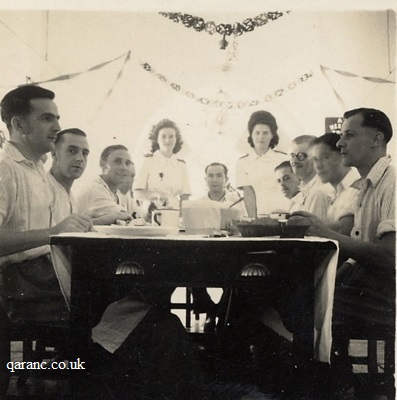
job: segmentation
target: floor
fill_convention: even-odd
[[[252,364],[244,367],[239,366],[239,371],[232,367],[228,370],[214,361],[206,348],[206,340],[212,340],[210,335],[202,333],[205,320],[205,314],[201,314],[197,321],[192,314],[192,324],[188,330],[194,338],[198,352],[206,369],[211,377],[211,390],[217,393],[216,400],[280,400],[283,393],[272,389],[273,382],[263,382],[262,376],[256,376],[258,355],[252,347]],[[17,379],[13,378],[10,383],[7,399],[19,400],[24,398],[28,399],[53,400],[62,398],[62,394],[68,393],[67,380],[46,379],[29,377],[22,385],[18,383]],[[365,341],[353,341],[350,351],[356,355],[365,355]],[[375,396],[368,393],[356,393],[355,400],[385,400],[386,396]],[[14,342],[12,346],[12,360],[20,360],[22,347],[20,342]],[[185,297],[185,292],[178,288],[173,297],[173,302],[182,302]],[[209,289],[210,294],[216,302],[219,298],[221,293],[219,289]],[[184,324],[186,315],[184,310],[174,310],[173,312],[178,315]],[[383,357],[383,347],[379,343],[379,360],[381,365]],[[355,372],[364,372],[365,366],[355,366]],[[285,357],[288,357],[288,337],[284,342],[286,346]],[[67,395],[64,399],[72,400]]]

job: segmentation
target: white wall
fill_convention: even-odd
[[[395,84],[376,84],[360,78],[345,77],[330,71],[327,76],[345,103],[339,104],[329,83],[320,71],[319,64],[360,75],[384,78],[395,81],[395,50],[395,13],[385,11],[316,11],[292,9],[291,13],[241,36],[236,39],[234,52],[233,39],[226,50],[219,50],[219,35],[211,36],[204,32],[199,33],[167,19],[154,12],[68,11],[0,11],[0,46],[1,62],[0,97],[16,85],[24,83],[26,75],[37,81],[84,70],[131,50],[131,60],[126,64],[122,77],[117,81],[109,98],[104,101],[107,92],[112,87],[123,62],[119,60],[99,70],[84,74],[76,78],[42,85],[55,91],[63,128],[74,126],[85,129],[89,136],[91,154],[86,174],[76,184],[77,189],[99,172],[98,161],[100,153],[105,146],[116,143],[126,144],[137,162],[149,149],[147,137],[152,125],[164,117],[174,119],[180,127],[185,143],[181,156],[185,158],[190,168],[192,183],[196,193],[204,190],[203,169],[208,162],[219,160],[229,164],[232,180],[235,160],[246,151],[247,122],[250,114],[257,109],[266,109],[275,114],[279,124],[280,148],[287,151],[289,141],[295,136],[303,133],[318,135],[324,134],[324,117],[341,115],[345,109],[364,106],[382,109],[389,115],[395,128]],[[148,61],[155,70],[199,96],[213,99],[226,97],[219,94],[221,89],[230,101],[243,101],[263,98],[267,94],[284,87],[310,69],[314,76],[277,99],[262,105],[220,113],[219,109],[202,105],[180,94],[140,67],[139,61]],[[252,11],[194,14],[217,23],[241,21],[265,11]],[[222,127],[216,122],[223,118]],[[271,9],[283,11],[279,6]]]

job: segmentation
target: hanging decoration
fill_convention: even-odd
[[[159,14],[171,20],[176,23],[181,23],[188,28],[192,28],[198,32],[202,32],[203,31],[211,35],[219,34],[223,37],[219,43],[221,49],[226,49],[229,43],[226,39],[227,36],[240,36],[244,33],[253,31],[256,28],[265,25],[270,21],[274,21],[283,16],[283,12],[267,12],[260,14],[253,18],[248,18],[240,22],[215,24],[213,21],[205,21],[203,18],[186,14],[171,12],[160,12]],[[290,10],[285,12],[289,14]]]
[[[128,51],[128,52],[121,55],[113,59],[96,65],[86,70],[74,73],[61,75],[53,78],[41,81],[33,81],[31,77],[30,76],[26,76],[26,84],[30,84],[39,85],[45,83],[59,81],[68,80],[89,72],[100,69],[111,63],[112,63],[124,57],[125,59],[123,66],[123,68],[125,64],[130,58],[131,51]],[[0,86],[2,88],[4,88],[4,86]],[[14,87],[16,86],[11,86]]]
[[[125,59],[117,75],[116,76],[112,85],[102,100],[95,113],[94,114],[94,115],[100,110],[107,99],[108,98],[109,98],[112,93],[117,82],[118,81],[120,80],[123,74],[125,66],[130,59],[131,53],[131,51],[129,51],[126,55]]]
[[[241,109],[254,106],[272,101],[274,99],[280,97],[294,89],[300,84],[307,81],[307,80],[314,75],[312,71],[302,74],[300,77],[289,83],[286,86],[266,95],[259,99],[244,101],[222,101],[218,99],[212,99],[199,96],[189,90],[184,89],[180,84],[170,81],[167,77],[162,74],[155,71],[149,63],[145,62],[140,62],[142,68],[156,77],[161,81],[169,86],[174,90],[186,96],[187,97],[200,103],[211,107],[231,109],[236,108]]]
[[[376,77],[372,77],[357,75],[353,73],[334,69],[321,65],[320,66],[320,67],[323,73],[324,74],[326,70],[335,72],[343,76],[350,77],[357,77],[375,83],[391,83],[395,84],[397,82],[393,81],[387,80],[383,78]]]
[[[334,86],[328,76],[327,71],[332,71],[337,73],[343,76],[348,77],[360,78],[369,81],[373,83],[381,84],[382,83],[390,83],[395,84],[395,82],[393,81],[387,80],[383,78],[374,77],[370,77],[358,75],[350,72],[339,70],[334,69],[321,65],[320,66],[321,72],[322,72],[325,78],[328,82],[337,100],[340,104],[343,110],[347,108],[345,103],[340,95],[336,90]]]

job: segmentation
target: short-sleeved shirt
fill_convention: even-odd
[[[256,199],[257,214],[268,214],[274,211],[278,211],[287,210],[289,206],[289,201],[281,192],[277,184],[274,170],[281,162],[289,160],[286,154],[272,149],[269,149],[265,154],[260,156],[253,151],[239,159],[236,166],[236,185],[239,190],[246,186],[252,186],[255,193]]]
[[[356,169],[350,169],[342,180],[337,186],[331,198],[331,202],[327,214],[327,223],[335,223],[339,221],[342,217],[349,216],[354,216],[358,195],[358,190],[352,186],[360,177]]]
[[[289,210],[290,213],[298,211],[305,211],[314,214],[318,217],[323,221],[327,221],[327,216],[328,208],[330,204],[331,200],[330,196],[323,190],[324,186],[319,180],[316,175],[305,185],[301,185],[299,193],[291,199],[291,206]]]
[[[218,202],[222,204],[222,207],[228,207],[241,198],[237,192],[229,191],[230,190],[225,190],[225,194],[224,195],[219,201],[213,200],[209,197],[209,194],[208,194],[200,199],[198,200],[203,201],[213,201]],[[238,208],[241,214],[241,217],[246,216],[247,214],[243,201],[239,202],[241,203],[235,205],[236,208]]]
[[[132,191],[130,190],[125,194],[121,193],[118,189],[117,191],[117,195],[121,206],[128,214],[133,215],[135,212],[135,217],[140,217],[142,216],[142,212],[141,208],[137,203],[135,199],[133,198]]]
[[[52,172],[47,172],[47,178],[52,190],[54,195],[53,214],[53,218],[54,224],[58,224],[73,213],[75,208],[75,204],[73,195],[71,191],[68,193],[65,188],[61,185],[51,173]]]
[[[77,197],[77,212],[80,214],[86,214],[93,218],[96,218],[106,214],[123,211],[127,211],[120,203],[117,193],[111,190],[103,178],[100,176],[95,179],[82,190]]]
[[[174,154],[169,158],[165,157],[161,152],[157,150],[152,154],[146,155],[144,161],[135,178],[133,186],[133,190],[146,190],[166,194],[171,207],[179,208],[179,195],[190,195],[191,191],[187,169],[185,161],[179,158]]]
[[[370,242],[376,242],[381,238],[383,234],[396,231],[395,208],[395,190],[396,178],[394,169],[390,164],[391,160],[390,156],[386,156],[379,159],[372,168],[366,178],[357,183],[359,190],[357,209],[354,226],[351,232],[351,237],[357,239]]]
[[[53,216],[53,195],[47,180],[45,171],[41,160],[36,164],[25,158],[15,146],[9,142],[5,142],[0,154],[0,229],[4,231],[17,232],[21,232],[36,229],[47,229],[54,225]],[[0,265],[4,265],[10,263],[15,263],[41,256],[50,252],[49,246],[45,245],[7,256],[0,257]]]

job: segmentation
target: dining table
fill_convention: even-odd
[[[316,237],[291,238],[269,237],[252,237],[209,235],[188,235],[183,233],[166,235],[148,235],[96,232],[64,233],[50,237],[51,252],[55,270],[63,294],[70,310],[70,325],[77,330],[88,331],[97,323],[106,308],[111,302],[140,287],[165,288],[186,287],[253,288],[271,293],[277,292],[277,288],[287,284],[294,284],[303,280],[310,282],[313,288],[314,303],[313,316],[313,347],[314,357],[321,361],[329,362],[332,342],[331,326],[333,297],[339,248],[337,241]]]

